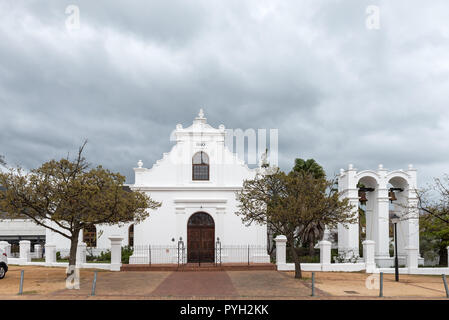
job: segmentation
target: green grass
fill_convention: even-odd
[[[39,293],[35,290],[31,290],[33,291],[26,291],[22,292],[22,295],[30,295],[37,294]]]

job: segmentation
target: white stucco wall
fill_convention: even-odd
[[[27,219],[5,219],[0,221],[0,236],[21,236],[25,235],[42,236],[46,234],[45,228],[40,226],[36,224],[32,221]]]

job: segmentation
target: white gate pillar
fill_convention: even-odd
[[[38,244],[37,243],[34,247],[35,257],[38,259],[42,258],[42,246]]]
[[[76,256],[76,266],[81,266],[85,263],[86,263],[86,251],[87,246],[86,243],[82,242],[78,243],[78,244]]]
[[[4,251],[7,255],[7,257],[11,257],[11,245],[6,241],[0,241],[0,248],[4,250]]]
[[[329,241],[323,240],[319,242],[320,252],[320,262],[322,270],[323,271],[327,271],[331,263],[331,242]]]
[[[56,245],[52,244],[45,244],[45,261],[46,265],[50,265],[56,262]]]
[[[412,271],[412,269],[417,269],[418,267],[418,248],[412,247],[406,247],[405,249],[407,253],[407,257],[406,262],[407,260],[407,266],[410,274]]]
[[[287,238],[283,235],[278,235],[274,240],[276,244],[276,264],[279,268],[280,265],[285,265],[286,263],[286,246]]]
[[[368,273],[372,273],[374,272],[376,268],[375,259],[375,242],[371,240],[366,240],[364,241],[363,242],[363,257],[365,262],[366,268],[366,272]]]
[[[26,240],[23,240],[19,242],[19,248],[21,264],[22,263],[30,262],[31,261],[31,257],[30,252],[31,245],[30,241]]]
[[[110,236],[109,239],[111,242],[111,265],[110,270],[113,271],[120,271],[121,265],[122,265],[121,260],[121,246],[123,238],[124,237],[118,236]]]

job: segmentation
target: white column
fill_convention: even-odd
[[[417,269],[418,267],[418,248],[412,247],[406,247],[405,249],[407,253],[407,257],[406,262],[407,260],[407,266],[409,270],[409,273],[411,273],[413,269]]]
[[[42,258],[42,246],[38,244],[37,243],[34,247],[35,257],[39,259]]]
[[[76,266],[82,266],[85,262],[86,264],[86,250],[87,246],[86,243],[82,242],[81,242],[79,243],[78,244],[76,258]]]
[[[339,191],[342,192],[341,199],[347,198],[352,206],[351,214],[357,219],[356,223],[343,225],[341,224],[338,225],[338,250],[339,254],[344,254],[348,257],[352,256],[352,254],[358,255],[359,249],[359,236],[358,213],[358,207],[359,201],[356,176],[357,172],[353,165],[349,164],[347,172],[341,169],[338,187]]]
[[[418,200],[414,197],[409,197],[408,202],[408,208],[409,206],[408,215],[406,218],[405,223],[407,224],[406,233],[406,246],[417,248],[419,248],[419,219]],[[419,249],[418,252],[419,255]]]
[[[326,240],[323,240],[319,242],[320,254],[320,262],[322,270],[323,271],[327,271],[327,270],[331,263],[331,242],[330,242]]]
[[[109,239],[111,242],[111,266],[110,270],[113,271],[120,271],[121,265],[122,265],[121,260],[121,246],[123,238],[124,237],[118,236],[110,236]]]
[[[56,262],[56,245],[52,244],[45,244],[45,262],[47,266]]]
[[[448,253],[447,251],[448,255],[448,260],[447,258],[448,262],[448,268],[449,266],[449,245],[447,248]]]
[[[6,241],[0,241],[0,248],[4,250],[4,251],[7,255],[7,257],[10,257],[11,255],[11,245]]]
[[[377,224],[376,233],[374,236],[375,245],[375,252],[376,258],[390,258],[389,249],[389,204],[388,189],[378,189],[378,207],[376,221]]]
[[[278,235],[274,240],[276,244],[276,265],[278,266],[287,264],[286,263],[286,246],[287,238],[283,235]]]
[[[363,242],[363,256],[366,266],[366,272],[368,273],[372,273],[376,269],[375,258],[375,242],[371,240],[366,240],[364,241]]]
[[[338,248],[339,254],[345,253],[348,258],[352,257],[352,255],[359,255],[359,235],[358,212],[358,207],[359,201],[358,197],[349,198],[349,202],[352,206],[352,214],[357,217],[357,221],[355,223],[343,225],[341,224],[338,225]]]
[[[19,242],[20,250],[19,248],[20,254],[20,258],[22,261],[23,262],[29,262],[31,261],[30,248],[31,246],[30,241],[26,240],[23,240]]]

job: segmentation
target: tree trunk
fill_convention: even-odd
[[[72,275],[75,271],[76,261],[77,247],[78,249],[78,242],[80,230],[74,230],[72,234],[69,258],[69,267],[67,270],[67,275],[66,273],[67,278]]]
[[[293,240],[290,240],[290,246],[291,252],[295,265],[295,278],[300,279],[302,278],[302,275],[300,261],[299,257],[295,249]]]
[[[314,242],[312,241],[310,241],[309,244],[309,256],[313,257],[315,254]]]

